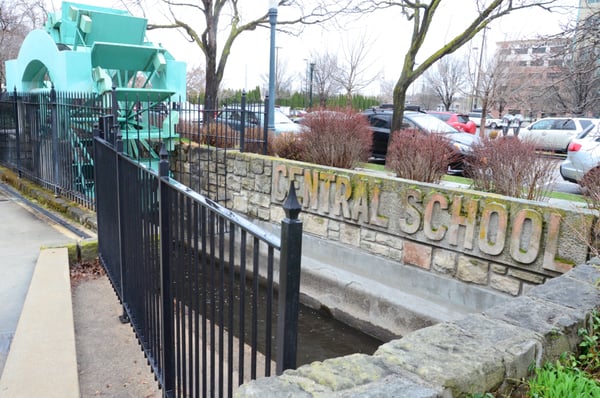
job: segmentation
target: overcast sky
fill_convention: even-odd
[[[383,80],[394,81],[398,78],[404,54],[409,43],[410,23],[400,14],[400,10],[391,9],[366,16],[358,21],[346,24],[343,29],[333,29],[331,24],[323,27],[315,26],[309,27],[298,37],[278,33],[276,43],[279,58],[287,63],[287,73],[298,77],[296,89],[300,89],[302,76],[306,76],[307,64],[311,58],[311,52],[338,51],[364,35],[373,44],[369,54],[372,74],[380,73]],[[262,76],[268,72],[269,60],[269,33],[267,29],[258,30],[242,34],[234,44],[222,84],[224,88],[252,88],[263,85]],[[540,34],[558,33],[568,16],[573,17],[578,0],[564,0],[560,3],[573,7],[569,15],[546,12],[536,8],[519,11],[493,23],[487,34],[487,54],[492,55],[497,41],[533,38]],[[431,31],[420,54],[427,55],[465,28],[475,15],[475,0],[448,0],[443,2],[436,14]],[[162,30],[149,32],[150,41],[160,42],[178,59],[188,63],[188,67],[204,64],[204,57],[194,44],[187,44],[182,34]],[[264,4],[265,13],[269,4],[268,0],[251,0],[248,12],[258,16],[261,12],[259,5]],[[110,7],[122,8],[117,0],[80,0],[80,2]],[[369,87],[368,94],[376,94],[379,89],[379,82]],[[474,39],[472,46],[481,48],[482,35]],[[161,17],[148,13],[151,22]],[[149,7],[155,13],[159,7]],[[55,7],[59,6],[60,2],[54,1]],[[468,52],[467,46],[461,51]]]

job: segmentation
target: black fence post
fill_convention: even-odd
[[[240,152],[244,152],[245,144],[245,138],[246,116],[246,94],[245,89],[243,92],[242,90],[241,103],[241,110],[240,133]]]
[[[268,128],[269,110],[268,112],[269,106],[269,96],[268,93],[265,97],[264,106],[264,116],[263,137],[263,155],[267,155],[268,137]]]
[[[59,185],[60,187],[59,164],[58,137],[58,122],[57,101],[57,97],[54,85],[52,85],[50,93],[50,102],[51,118],[50,125],[52,141],[52,150],[53,154],[52,158],[53,166],[53,179],[54,191],[55,195],[58,195]]]
[[[20,141],[19,116],[18,95],[17,90],[15,85],[13,93],[14,93],[14,113],[15,123],[16,157],[16,164],[18,177],[21,178],[21,168]]]
[[[123,176],[120,170],[120,158],[123,153],[123,147],[120,130],[118,124],[114,124],[110,127],[112,131],[111,135],[115,138],[114,145],[115,153],[117,189],[117,210],[119,230],[119,251],[120,273],[121,298],[122,302],[122,315],[118,316],[121,323],[129,323],[129,318],[126,309],[128,302],[127,295],[128,293],[127,288],[126,263],[125,259],[126,257],[124,252],[127,246],[124,234],[125,228],[125,220],[124,213],[126,210],[124,204],[124,186],[130,182],[124,180]]]
[[[161,345],[163,354],[162,358],[163,392],[163,397],[174,397],[175,391],[175,363],[174,340],[173,298],[171,290],[170,245],[170,222],[169,217],[170,201],[168,184],[162,180],[164,179],[168,181],[169,175],[169,169],[168,154],[165,146],[163,142],[160,152],[159,175],[159,206],[160,228],[160,270],[162,309],[162,322]]]
[[[302,245],[302,223],[298,218],[301,208],[297,198],[293,180],[291,181],[288,195],[283,206],[286,216],[282,222],[281,235],[281,246],[279,280],[278,303],[279,312],[277,334],[277,374],[280,375],[286,369],[296,368],[298,316],[299,306],[299,294],[301,267]]]

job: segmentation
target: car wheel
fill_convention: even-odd
[[[493,129],[497,129],[497,124],[494,122],[493,121],[490,125],[490,128]]]

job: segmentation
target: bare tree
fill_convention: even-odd
[[[21,45],[27,34],[32,29],[41,26],[45,20],[46,10],[42,1],[24,0],[0,0],[0,87],[3,87],[6,81],[5,61],[16,58]]]
[[[261,27],[269,27],[269,16],[266,12],[256,16],[256,4],[234,0],[194,0],[190,1],[166,0],[160,0],[168,9],[166,16],[169,20],[164,23],[152,23],[148,24],[148,29],[180,29],[191,42],[195,43],[204,55],[206,76],[204,105],[207,110],[216,108],[218,90],[223,78],[226,66],[235,41],[243,34]],[[291,19],[279,18],[277,22],[278,29],[283,30],[287,27],[309,24],[321,23],[334,17],[339,11],[339,6],[332,9],[327,9],[318,4],[314,7],[309,9],[303,6],[303,2],[294,0],[279,0],[279,15],[295,15]],[[141,7],[144,0],[133,0],[133,6]],[[219,43],[219,37],[224,37],[224,41]]]
[[[329,98],[340,91],[341,87],[335,77],[338,70],[337,57],[330,52],[324,52],[320,53],[311,53],[311,63],[314,64],[312,72],[312,82],[314,90],[314,94],[319,97],[319,103],[320,107],[324,108]],[[309,75],[308,79],[310,84],[311,77]]]
[[[206,75],[203,68],[200,66],[195,66],[186,72],[187,86],[187,97],[190,99],[196,99],[191,102],[197,102],[198,100],[204,93],[206,79]]]
[[[379,74],[370,74],[369,70],[374,62],[368,62],[369,52],[371,44],[364,34],[359,39],[351,42],[345,41],[343,47],[343,54],[342,59],[338,59],[336,72],[332,77],[345,91],[347,107],[352,105],[352,95],[363,89],[379,78]]]
[[[466,63],[458,57],[450,56],[445,56],[438,61],[435,65],[436,67],[428,70],[425,74],[425,78],[429,85],[434,89],[435,93],[444,106],[445,110],[450,110],[452,105],[463,90],[467,79]]]
[[[504,113],[504,107],[507,102],[507,96],[511,95],[507,82],[509,81],[509,66],[497,53],[492,58],[479,66],[478,76],[479,82],[478,92],[476,94],[479,98],[481,106],[482,114],[480,126],[486,126],[487,112],[495,106],[500,116]],[[485,129],[480,127],[480,135],[484,136]]]
[[[288,61],[279,57],[276,58],[275,79],[275,88],[276,98],[283,98],[289,96],[292,90],[292,85],[294,81],[293,76],[288,73]],[[269,78],[268,74],[262,74],[261,77],[263,84],[264,91],[266,92],[268,87]]]
[[[466,23],[465,29],[433,51],[428,55],[421,55],[420,52],[431,27],[435,21],[436,14],[443,0],[402,0],[390,1],[368,0],[356,0],[346,2],[345,7],[346,11],[355,15],[360,15],[381,10],[399,9],[402,16],[412,23],[412,33],[409,40],[410,46],[404,57],[404,61],[394,91],[394,110],[392,126],[392,131],[401,130],[407,91],[411,84],[437,61],[444,56],[455,52],[493,21],[515,11],[535,7],[544,10],[551,10],[557,6],[558,0],[478,0],[473,3],[477,12],[475,17]],[[419,64],[415,63],[418,55],[421,61]],[[444,1],[449,4],[449,0]]]
[[[579,116],[589,113],[597,113],[600,102],[600,65],[598,61],[600,57],[600,11],[596,10],[581,20],[571,22],[560,35],[560,39],[564,39],[565,46],[548,61],[551,65],[549,73],[552,84],[544,93],[549,99],[555,103],[555,108],[562,113],[567,113]]]

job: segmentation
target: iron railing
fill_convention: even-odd
[[[158,166],[158,151],[161,144],[166,144],[170,151],[176,144],[195,142],[213,147],[199,170],[183,183],[221,203],[225,203],[229,198],[227,194],[226,161],[227,150],[233,149],[263,153],[267,152],[266,106],[261,103],[246,104],[246,98],[243,94],[240,102],[229,103],[225,101],[220,109],[206,110],[188,103],[169,103],[157,101],[149,91],[148,95],[139,94],[133,97],[113,91],[101,96],[90,93],[64,93],[50,89],[42,92],[30,93],[4,93],[0,98],[0,163],[15,170],[18,174],[83,205],[93,210],[95,205],[94,188],[94,163],[92,147],[93,126],[101,115],[100,122],[111,123],[111,129],[118,125],[121,130],[124,150],[131,158],[155,170]]]
[[[16,171],[20,177],[25,177],[54,192],[92,209],[94,205],[93,191],[94,191],[93,161],[91,157],[92,145],[92,127],[99,115],[104,113],[101,102],[95,96],[88,94],[58,93],[52,89],[44,92],[23,94],[15,92],[10,96],[4,95],[0,101],[0,162]]]
[[[94,145],[99,249],[99,257],[123,305],[124,317],[129,319],[166,397],[231,397],[240,383],[295,367],[302,229],[298,216],[300,209],[293,186],[284,207],[287,217],[283,220],[281,239],[268,233],[213,201],[193,191],[169,177],[167,155],[163,147],[158,173],[123,154],[120,132],[113,134],[115,146],[104,139],[112,133],[106,129],[98,132]],[[274,281],[278,273],[279,278],[278,289]],[[274,304],[275,298],[279,303],[277,309]]]

